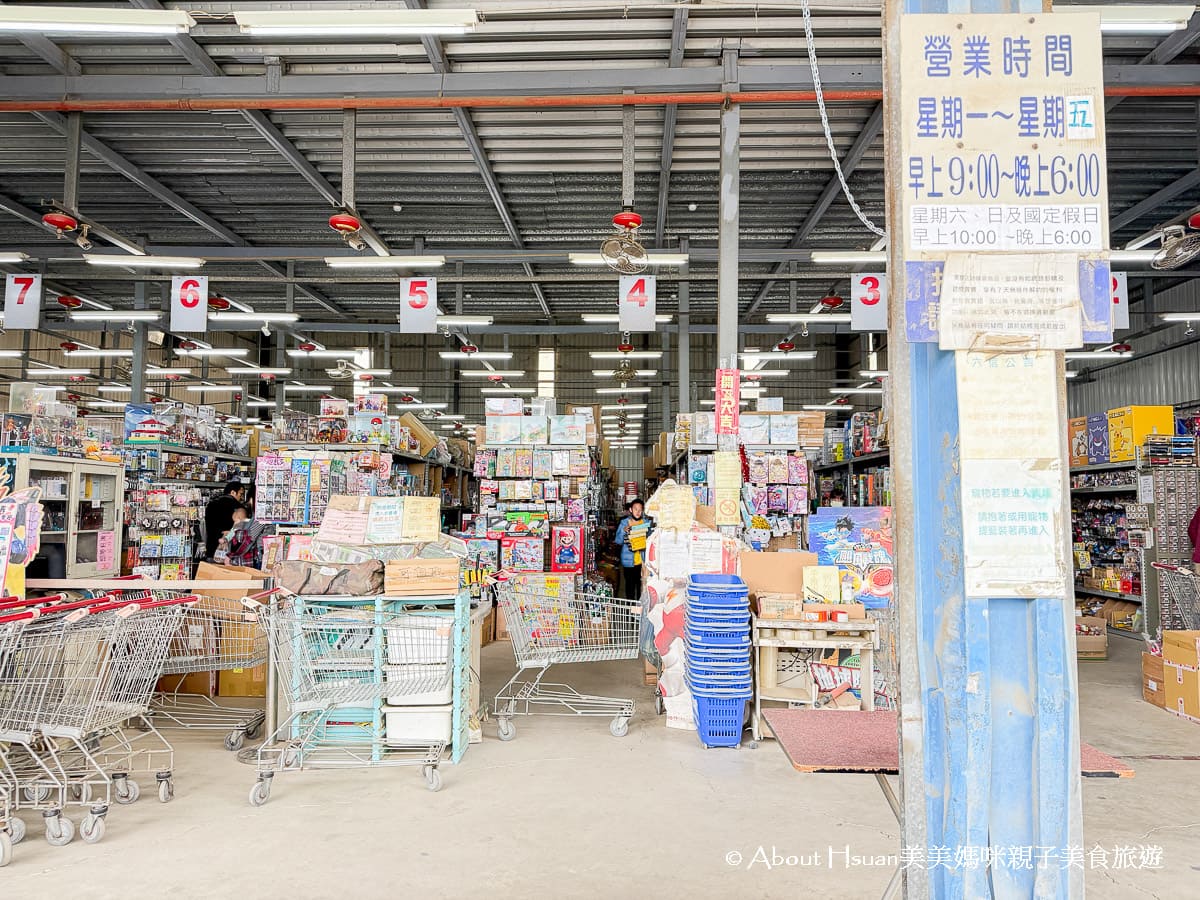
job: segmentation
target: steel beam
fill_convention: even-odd
[[[678,338],[677,359],[678,363],[677,408],[680,413],[687,413],[691,412],[690,334],[692,326],[690,316],[690,283],[686,280],[680,280],[677,289],[678,317]],[[688,239],[684,236],[680,241],[680,252],[688,252]],[[685,279],[689,272],[689,266],[686,262],[680,269],[680,273]]]
[[[1188,191],[1200,184],[1200,167],[1181,177],[1140,202],[1130,207],[1112,219],[1109,226],[1111,234],[1159,208],[1163,204]]]
[[[64,75],[73,76],[78,76],[82,74],[82,68],[80,64],[51,40],[41,35],[30,33],[16,34],[18,40],[28,49],[57,72]],[[0,0],[0,6],[6,5]]]
[[[63,202],[67,210],[75,211],[79,208],[80,157],[82,133],[82,114],[77,111],[66,114],[66,140],[64,174]]]
[[[0,210],[3,210],[33,226],[46,230],[40,214],[9,197],[0,194]]]
[[[1136,65],[1143,66],[1153,65],[1160,66],[1169,63],[1200,39],[1200,14],[1193,14],[1186,29],[1170,33],[1156,48],[1140,60]],[[1124,101],[1126,97],[1112,97],[1106,101],[1106,111],[1110,111]]]
[[[740,105],[729,104],[720,112],[717,308],[718,319],[717,350],[718,366],[736,367],[739,306],[739,260],[738,255],[740,188]],[[727,70],[736,70],[736,50],[726,50],[724,56]]]
[[[665,229],[668,217],[670,181],[673,157],[674,142],[678,108],[676,104],[666,104],[664,112],[659,172],[658,201],[655,229],[655,246],[662,248],[665,237]],[[671,39],[668,66],[672,68],[681,68],[684,58],[688,13],[687,6],[677,6],[673,12]]]
[[[840,182],[835,172],[829,179],[788,246],[795,251],[811,235],[841,192]],[[883,104],[879,103],[876,107],[841,162],[843,173],[849,178],[882,130],[883,122]],[[768,279],[762,286],[747,311],[747,315],[753,314],[767,297],[774,282]],[[782,260],[776,267],[776,273],[783,272],[786,266]]]

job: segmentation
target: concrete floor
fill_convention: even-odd
[[[90,900],[103,898],[312,897],[589,897],[633,894],[669,897],[877,897],[889,878],[888,868],[831,869],[826,865],[746,869],[758,846],[800,856],[850,844],[861,855],[896,853],[897,827],[872,777],[794,773],[771,740],[756,750],[703,750],[692,733],[669,730],[653,717],[650,690],[640,687],[640,662],[578,667],[565,678],[581,689],[636,696],[643,712],[624,739],[610,737],[606,720],[520,719],[514,742],[498,742],[494,724],[485,726],[485,743],[471,747],[462,766],[445,768],[443,792],[429,794],[415,769],[302,773],[277,776],[270,803],[256,810],[246,803],[254,772],[221,748],[214,735],[177,740],[177,798],[167,807],[150,798],[112,811],[103,843],[52,848],[43,841],[41,824],[29,815],[30,835],[0,875],[2,897],[60,896],[85,892]],[[1106,752],[1129,759],[1138,772],[1134,779],[1084,779],[1085,845],[1161,844],[1165,867],[1161,871],[1096,870],[1087,877],[1088,897],[1103,900],[1200,898],[1200,763],[1143,758],[1200,754],[1200,727],[1150,707],[1140,699],[1138,642],[1114,636],[1109,661],[1081,665],[1083,738]],[[494,644],[484,650],[484,685],[494,689],[512,670],[507,644]],[[740,868],[726,861],[734,851],[744,856]]]

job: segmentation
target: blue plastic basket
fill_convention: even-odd
[[[707,697],[693,694],[693,710],[699,738],[706,747],[737,747],[740,743],[745,714],[746,698],[733,699],[729,698]]]
[[[689,673],[686,680],[690,690],[703,695],[734,696],[750,695],[752,688],[751,680],[748,675],[735,677],[731,676],[722,678],[713,676],[707,677],[699,677]]]
[[[749,663],[743,662],[724,664],[719,664],[696,662],[689,660],[686,665],[686,674],[690,677],[701,679],[711,677],[721,678],[734,677],[742,677],[749,678],[752,668]]]
[[[706,661],[723,663],[733,661],[749,661],[751,648],[748,644],[735,646],[720,646],[700,644],[688,639],[685,643],[685,651],[688,660],[697,662]]]
[[[750,638],[748,629],[744,626],[727,630],[709,626],[695,626],[685,624],[685,636],[690,642],[699,646],[722,647],[750,647]]]
[[[733,575],[709,574],[696,574],[691,576],[688,585],[688,597],[705,604],[720,605],[731,603],[744,603],[748,596],[748,588],[741,578]]]
[[[736,609],[726,612],[716,612],[709,608],[699,609],[688,607],[685,611],[685,617],[687,622],[699,625],[734,626],[749,628],[750,616],[749,610]]]

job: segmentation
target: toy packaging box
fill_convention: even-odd
[[[16,450],[28,450],[31,442],[31,426],[32,416],[26,414],[8,413],[3,416],[3,427],[1,441],[4,452],[10,452]]]
[[[802,454],[793,454],[788,457],[788,480],[790,484],[797,485],[807,485],[808,481],[808,471],[807,460]]]
[[[538,445],[546,445],[549,440],[549,428],[547,416],[529,416],[520,418],[521,444]]]
[[[583,573],[583,526],[554,525],[551,529],[551,552],[550,571],[558,573]]]
[[[768,458],[768,482],[775,484],[787,484],[789,481],[789,468],[788,457],[785,453],[778,451],[772,451]]]
[[[489,417],[498,416],[523,416],[524,403],[521,398],[490,397],[485,399],[485,416]]]
[[[770,444],[795,447],[798,443],[798,417],[794,415],[782,414],[784,415],[774,415],[769,417],[769,426]]]
[[[386,414],[387,410],[387,396],[383,394],[363,394],[355,397],[355,412],[359,414],[364,413],[374,414],[379,413]]]
[[[488,415],[485,420],[485,438],[488,446],[503,445],[513,445],[522,443],[522,417],[516,416],[500,416]]]
[[[549,440],[551,444],[562,445],[581,445],[586,443],[587,436],[586,429],[587,423],[583,416],[556,416],[550,417],[549,432]]]
[[[756,450],[758,451],[747,451],[746,456],[748,467],[748,481],[757,484],[763,484],[768,481],[769,465],[766,451]]]
[[[1107,413],[1101,413],[1087,416],[1088,463],[1094,465],[1109,462],[1109,425]]]
[[[808,518],[808,548],[817,555],[819,566],[837,566],[841,579],[840,603],[860,603],[868,609],[887,607],[892,603],[894,536],[891,507],[822,507]]]
[[[748,445],[755,445],[768,444],[770,440],[770,424],[771,416],[756,414],[744,414],[740,415],[739,426],[739,432],[742,443]]]
[[[349,415],[349,401],[344,399],[332,398],[323,398],[320,402],[320,417],[345,417]]]
[[[716,431],[715,412],[697,412],[692,414],[692,431],[691,440],[693,445],[716,445]]]
[[[1068,425],[1069,451],[1069,464],[1073,467],[1088,465],[1088,438],[1087,417],[1083,416],[1070,419]]]
[[[501,567],[508,570],[522,572],[540,572],[544,570],[544,539],[540,537],[504,537],[501,541]]]

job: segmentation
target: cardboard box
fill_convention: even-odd
[[[216,672],[197,672],[184,675],[173,675],[160,678],[155,688],[156,692],[186,694],[213,697],[217,694],[218,681]]]
[[[1108,458],[1110,462],[1130,461],[1135,460],[1137,451],[1149,434],[1175,435],[1174,407],[1165,406],[1129,406],[1108,410],[1109,448]]]
[[[508,630],[506,618],[502,610],[497,608],[495,612],[495,641],[507,641],[511,640]]]
[[[1069,464],[1073,467],[1088,465],[1088,443],[1087,416],[1070,419],[1068,425]]]
[[[460,578],[460,561],[456,558],[425,559],[418,558],[403,560],[391,560],[386,563],[384,593],[389,596],[411,596],[449,594],[457,592]]]
[[[1107,658],[1107,620],[1098,616],[1078,616],[1075,620],[1077,626],[1083,626],[1099,632],[1095,634],[1081,634],[1077,632],[1075,638],[1076,642],[1077,658],[1082,659],[1095,659],[1102,660]]]
[[[415,414],[410,412],[402,415],[399,420],[401,426],[409,428],[412,435],[419,443],[419,454],[423,457],[429,454],[438,444],[438,439]]]
[[[1143,696],[1146,701],[1161,708],[1165,707],[1164,663],[1162,657],[1147,653],[1142,653],[1142,684]]]
[[[484,621],[482,628],[481,646],[486,646],[495,640],[497,615],[497,611],[494,607],[488,614]]]
[[[1172,664],[1164,659],[1165,708],[1173,712],[1196,719],[1200,719],[1200,673],[1195,669]]]
[[[1088,463],[1095,465],[1109,462],[1109,435],[1108,418],[1106,414],[1101,413],[1087,416],[1088,455]]]
[[[266,663],[255,667],[223,670],[218,673],[218,694],[222,697],[266,697]]]
[[[1168,630],[1163,632],[1162,645],[1162,655],[1165,662],[1174,665],[1196,669],[1200,669],[1200,631],[1190,631]]]
[[[835,620],[839,613],[845,613],[848,619],[852,621],[861,621],[867,618],[864,605],[859,603],[845,604],[806,603],[802,606],[804,612],[825,613],[826,621]]]
[[[741,577],[746,582],[752,601],[759,592],[803,595],[803,571],[805,566],[814,566],[818,564],[817,554],[804,551],[789,552],[742,552],[741,557]]]

